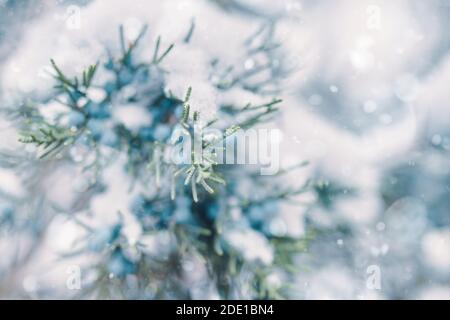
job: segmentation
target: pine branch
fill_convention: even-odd
[[[160,46],[161,38],[162,37],[158,36],[157,41],[155,47],[153,56],[152,61],[153,64],[157,65],[162,62],[162,61],[170,52],[174,47],[174,44],[170,44],[168,48],[159,56],[159,50]]]

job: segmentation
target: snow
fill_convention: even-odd
[[[445,229],[441,230],[435,230],[428,233],[423,237],[422,242],[422,252],[424,261],[433,268],[439,271],[448,273],[450,268],[450,229]]]

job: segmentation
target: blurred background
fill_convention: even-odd
[[[243,25],[268,20],[276,22],[276,35],[286,53],[285,60],[294,70],[283,84],[283,109],[275,124],[283,133],[281,159],[284,166],[306,159],[311,163],[306,170],[287,176],[286,183],[311,176],[319,182],[315,188],[311,206],[286,206],[281,214],[292,217],[299,232],[315,231],[307,252],[296,259],[300,272],[294,285],[293,298],[304,299],[450,299],[450,33],[450,1],[446,0],[370,0],[311,1],[303,0],[211,0],[203,13],[207,17],[209,7],[222,11]],[[97,1],[16,1],[0,0],[0,95],[4,104],[40,85],[41,80],[39,72],[43,62],[56,49],[45,47],[73,15],[73,8],[87,8]],[[22,190],[15,173],[2,168],[0,172],[0,223],[6,224],[14,206],[9,199],[20,198]],[[111,7],[111,11],[97,11],[99,23],[84,23],[81,10],[81,30],[70,30],[77,37],[95,37],[96,32],[108,32],[98,24],[111,17],[114,21],[133,18],[133,10],[121,16],[122,12]],[[15,143],[7,120],[0,119],[0,147],[13,148]],[[133,0],[128,5],[151,11],[153,1]],[[177,12],[173,12],[163,31],[177,25]],[[36,279],[26,277],[22,284],[26,290],[32,291]],[[8,251],[8,242],[1,238],[0,253]],[[175,3],[184,10],[189,10],[189,3],[181,0]],[[240,32],[241,25],[236,24],[236,33]]]

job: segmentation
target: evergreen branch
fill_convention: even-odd
[[[280,99],[273,99],[271,102],[262,104],[260,105],[252,106],[251,103],[249,103],[240,111],[251,111],[260,109],[265,108],[270,108],[275,105],[280,103],[284,100]]]
[[[85,88],[89,88],[91,84],[96,71],[98,66],[98,63],[94,64],[96,65],[92,65],[88,67],[88,69],[83,71],[82,76],[82,81],[83,85]]]
[[[50,59],[50,61],[54,70],[56,71],[56,79],[60,81],[63,84],[73,88],[73,89],[78,90],[77,86],[69,80],[59,68],[53,59]]]

